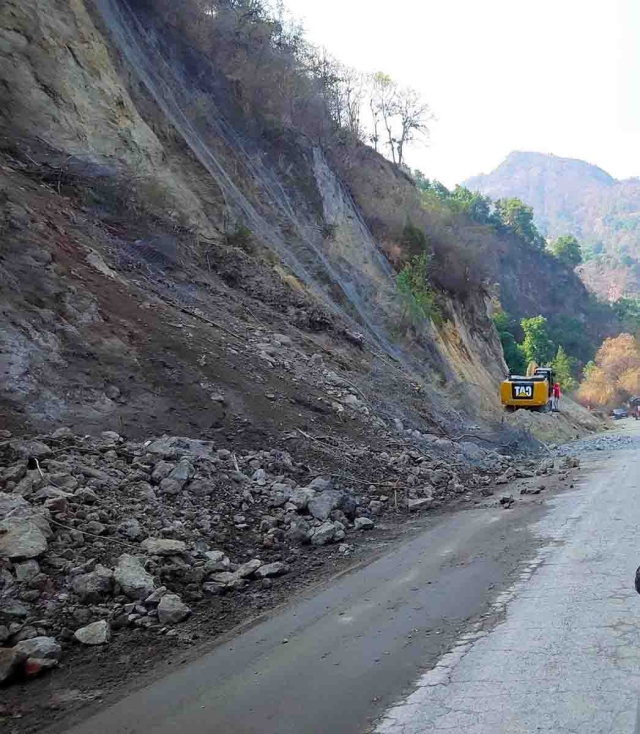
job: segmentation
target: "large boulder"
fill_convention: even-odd
[[[145,570],[139,558],[128,554],[122,554],[118,560],[114,575],[115,581],[121,588],[124,594],[133,600],[146,599],[155,589],[155,585],[153,577]]]
[[[307,509],[308,506],[311,500],[315,498],[316,494],[315,490],[308,487],[300,488],[293,491],[288,501],[294,505],[299,512]]]
[[[74,591],[80,598],[81,602],[86,603],[98,603],[111,594],[113,587],[114,574],[112,570],[98,564],[93,572],[79,575],[74,578],[72,582],[72,587]]]
[[[343,498],[343,493],[337,490],[329,489],[316,494],[308,503],[308,510],[313,517],[323,522],[327,520],[333,510],[339,507]]]

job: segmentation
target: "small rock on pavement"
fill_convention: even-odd
[[[90,646],[99,645],[103,645],[109,641],[111,634],[109,623],[105,620],[101,620],[90,624],[77,630],[74,634],[75,639],[82,644]]]
[[[500,499],[499,501],[500,505],[506,508],[509,508],[514,504],[515,500],[513,496],[511,495],[503,495]]]
[[[356,530],[369,530],[374,528],[375,524],[370,518],[364,517],[358,517],[355,521],[354,526]]]
[[[187,605],[183,603],[179,596],[174,594],[165,594],[160,601],[157,609],[159,622],[163,625],[172,624],[176,624],[184,620],[190,614],[191,610]]]
[[[275,562],[261,566],[255,573],[256,576],[261,579],[280,576],[289,572],[289,568],[284,562]]]

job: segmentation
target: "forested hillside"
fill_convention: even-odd
[[[551,239],[570,234],[578,238],[581,244],[584,263],[580,269],[581,276],[591,289],[603,298],[614,300],[622,296],[640,294],[640,179],[617,180],[601,169],[583,161],[530,152],[513,152],[490,174],[473,177],[465,182],[465,186],[494,198],[517,197],[534,209],[536,223],[543,237]]]

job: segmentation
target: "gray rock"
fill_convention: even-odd
[[[169,478],[182,483],[183,485],[195,475],[195,470],[192,464],[186,459],[182,459],[170,473]]]
[[[163,437],[150,443],[146,448],[146,452],[171,459],[179,456],[190,455],[202,458],[211,458],[214,451],[214,446],[212,442],[182,437]]]
[[[11,635],[9,628],[5,625],[0,625],[0,644],[2,644],[8,641]]]
[[[17,600],[13,599],[6,599],[4,600],[0,600],[0,616],[7,617],[14,619],[26,618],[30,613],[29,607]]]
[[[92,489],[83,487],[76,490],[73,496],[74,501],[83,504],[87,504],[91,505],[96,503],[99,501],[99,497]]]
[[[61,647],[53,637],[41,636],[19,642],[14,648],[22,653],[28,658],[59,660],[62,651]]]
[[[33,559],[15,565],[15,571],[18,582],[27,582],[39,575],[40,569],[39,564]]]
[[[42,526],[42,518],[35,517],[35,512],[32,516],[21,517],[16,514],[8,516],[0,522],[0,557],[12,559],[25,559],[36,558],[46,551],[48,546],[47,535]],[[46,526],[49,527],[45,520]]]
[[[254,481],[260,486],[266,486],[266,472],[260,468],[255,471],[252,477],[253,481]]]
[[[152,481],[157,484],[168,477],[171,472],[172,472],[176,465],[174,462],[168,462],[161,459],[155,466],[151,476]]]
[[[364,517],[359,517],[355,519],[354,526],[356,530],[369,530],[374,528],[375,524],[370,518]]]
[[[186,550],[186,544],[182,541],[170,539],[154,538],[148,538],[141,543],[141,548],[150,555],[161,556],[170,556],[183,554]]]
[[[276,562],[268,564],[262,566],[256,570],[255,574],[257,578],[262,579],[270,577],[275,577],[283,575],[289,572],[289,568],[284,562]]]
[[[15,648],[0,648],[0,685],[11,682],[27,658],[27,655]]]
[[[172,624],[176,624],[184,620],[191,612],[190,608],[182,602],[179,596],[174,594],[166,594],[161,599],[157,609],[159,622],[163,625]]]
[[[311,538],[311,544],[315,546],[323,546],[331,542],[334,538],[336,530],[332,522],[326,522],[312,531]]]
[[[23,459],[34,458],[41,459],[51,454],[51,448],[42,442],[35,440],[20,440],[16,439],[9,442],[9,449],[14,452],[14,454]]]
[[[133,518],[122,521],[117,527],[118,534],[134,542],[140,539],[144,534],[139,522],[136,518]]]
[[[168,592],[167,587],[162,586],[157,589],[143,601],[146,606],[158,604],[165,594],[166,595]],[[125,612],[126,610],[129,605],[125,605]]]
[[[72,438],[74,434],[73,434],[72,430],[68,427],[60,427],[51,434],[53,438],[57,439]]]
[[[204,554],[207,559],[204,567],[205,573],[208,575],[212,573],[225,571],[229,568],[230,560],[222,551],[215,551]]]
[[[305,488],[299,488],[293,491],[290,496],[289,501],[296,507],[297,511],[302,511],[308,508],[309,502],[315,498],[316,494],[315,490],[307,487]]]
[[[261,560],[257,559],[253,559],[243,564],[233,573],[236,578],[246,578],[251,576],[263,565]]]
[[[313,497],[308,503],[308,510],[313,517],[323,522],[327,520],[332,511],[340,506],[343,496],[341,491],[328,489],[321,492]]]
[[[17,483],[25,477],[27,469],[26,463],[18,463],[5,469],[2,473],[2,477],[6,483],[7,482],[11,481]]]
[[[433,499],[430,497],[426,497],[422,498],[417,498],[413,499],[409,498],[406,501],[406,506],[410,512],[415,512],[419,510],[425,509],[429,509],[433,504]]]
[[[111,636],[110,624],[105,620],[100,620],[92,623],[75,631],[74,636],[77,641],[88,646],[93,646],[102,645],[108,642]]]
[[[184,486],[185,482],[181,482],[171,478],[167,478],[161,481],[159,488],[160,493],[169,496],[174,496],[180,493]]]
[[[114,573],[110,569],[98,564],[93,572],[79,575],[74,578],[72,584],[73,591],[80,597],[81,602],[90,604],[94,603],[98,603],[110,595],[113,589]]]
[[[115,580],[119,585],[125,595],[132,599],[146,599],[155,589],[155,584],[153,578],[144,568],[139,558],[128,554],[124,554],[120,556],[114,575]]]
[[[319,492],[331,489],[333,488],[333,484],[330,477],[317,477],[309,484],[309,488],[313,489]]]

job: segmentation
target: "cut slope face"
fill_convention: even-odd
[[[574,234],[583,244],[586,262],[580,269],[583,279],[598,295],[613,300],[623,295],[640,293],[640,281],[638,267],[640,260],[640,179],[617,180],[598,167],[582,161],[537,153],[513,152],[490,174],[476,176],[466,181],[464,185],[494,198],[517,197],[534,208],[536,222],[542,234],[551,239],[567,234]]]
[[[87,431],[93,425],[148,432],[166,429],[179,414],[193,432],[221,425],[231,412],[259,425],[272,424],[256,395],[242,383],[266,365],[257,347],[248,359],[247,343],[260,344],[260,328],[286,334],[301,328],[306,358],[328,348],[353,372],[352,376],[380,407],[379,414],[457,431],[467,418],[492,422],[498,408],[495,389],[505,370],[501,350],[481,290],[459,304],[443,295],[446,314],[442,327],[427,323],[418,329],[405,325],[392,271],[349,194],[319,146],[282,128],[260,138],[253,136],[213,68],[196,75],[186,73],[188,49],[149,22],[140,9],[118,0],[98,0],[95,5],[38,0],[20,3],[9,0],[0,11],[2,104],[5,157],[3,180],[6,229],[3,297],[7,380],[2,390],[13,425],[51,426],[63,421]],[[225,411],[210,400],[212,385],[233,395],[234,411]],[[406,193],[408,183],[382,163],[382,183]],[[185,319],[180,309],[198,309],[196,320]],[[271,376],[279,386],[287,383],[290,375]],[[380,165],[373,153],[369,165]]]

